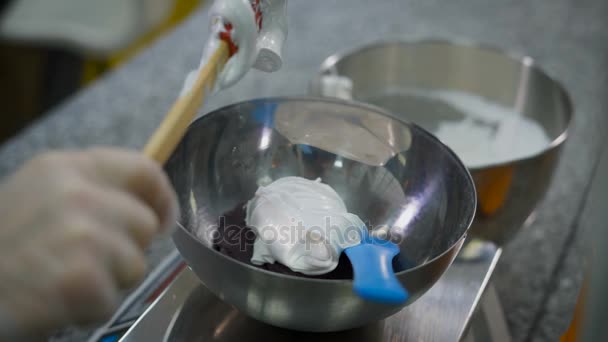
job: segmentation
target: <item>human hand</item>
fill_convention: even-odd
[[[138,153],[114,149],[93,149],[76,152],[52,152],[36,157],[0,184],[0,316],[0,340],[22,340],[36,336],[43,336],[52,330],[68,324],[84,324],[107,318],[114,312],[119,298],[119,290],[133,286],[144,276],[146,267],[143,250],[155,235],[174,223],[177,212],[177,204],[174,192],[160,166]]]

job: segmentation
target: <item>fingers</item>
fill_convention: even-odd
[[[122,192],[112,189],[99,189],[95,193],[95,199],[85,210],[84,214],[92,217],[86,221],[93,222],[98,226],[94,229],[99,232],[103,241],[103,259],[107,260],[107,265],[120,288],[129,288],[137,284],[145,274],[146,264],[143,249],[147,247],[153,238],[161,229],[157,216],[152,210],[137,198],[128,193]]]
[[[110,240],[114,240],[113,245],[114,254],[110,257],[110,270],[119,288],[124,289],[132,288],[142,280],[146,274],[146,266],[147,264],[145,255],[131,240],[123,239],[117,235],[113,235]]]
[[[168,180],[161,167],[153,161],[136,152],[96,148],[82,153],[87,156],[91,173],[95,175],[100,184],[130,192],[153,210],[163,228],[173,225],[177,215],[177,203],[175,194]]]
[[[146,270],[146,260],[142,249],[128,236],[126,231],[110,227],[99,220],[86,213],[81,213],[66,222],[66,227],[64,233],[56,238],[53,244],[56,249],[63,247],[68,249],[64,253],[58,252],[64,261],[63,270],[64,274],[61,278],[65,279],[69,282],[75,282],[75,287],[84,286],[93,286],[89,291],[93,291],[98,295],[92,299],[99,297],[106,300],[109,293],[119,288],[124,289],[132,287],[142,279]],[[84,278],[89,277],[100,277],[107,275],[109,280],[105,282],[88,283]],[[103,273],[89,274],[94,271],[98,271]]]
[[[143,250],[157,233],[175,222],[177,211],[177,203],[175,194],[162,168],[156,163],[137,152],[102,148],[96,148],[78,153],[78,162],[84,177],[90,180],[91,185],[88,200],[82,202],[89,222],[93,222],[95,231],[102,232],[101,253],[100,257],[106,261],[106,265],[117,286],[121,288],[133,287],[145,274],[146,266]]]
[[[58,152],[45,153],[29,162],[16,173],[0,183],[0,194],[4,200],[0,201],[0,216],[2,220],[0,255],[0,305],[14,316],[19,325],[19,332],[47,332],[68,323],[87,323],[107,318],[117,306],[121,289],[133,286],[145,276],[146,262],[143,250],[162,228],[174,223],[177,212],[176,197],[162,169],[155,163],[136,152],[105,149],[95,149],[86,151]]]
[[[73,259],[66,264],[64,274],[59,285],[59,294],[62,298],[61,303],[67,316],[66,321],[78,324],[84,324],[106,319],[110,316],[117,306],[119,299],[119,293],[113,277],[107,269],[99,266],[99,261],[95,259],[94,255],[87,253],[78,253],[73,255]]]
[[[128,239],[132,241],[137,248],[142,249],[147,247],[155,235],[162,230],[161,224],[157,215],[153,210],[138,198],[131,194],[126,192],[122,192],[112,188],[102,188],[99,186],[91,192],[94,194],[87,206],[83,206],[84,211],[91,216],[94,221],[99,223],[102,229],[107,231],[118,232],[123,239]]]
[[[109,234],[106,241],[110,244],[105,250],[108,254],[104,257],[108,260],[108,265],[109,271],[118,287],[122,289],[126,289],[131,288],[138,284],[143,278],[146,272],[146,259],[144,254],[140,248],[130,239],[126,238],[121,234]]]
[[[175,195],[162,169],[154,162],[135,152],[121,150],[98,148],[75,153],[60,153],[42,157],[42,164],[48,170],[50,165],[63,165],[70,164],[81,171],[69,180],[63,179],[63,193],[60,210],[67,218],[68,225],[72,226],[67,236],[68,244],[89,246],[88,254],[96,254],[98,268],[105,267],[115,286],[121,288],[133,287],[144,275],[146,270],[143,249],[148,246],[154,236],[167,226],[174,223],[177,210]],[[66,175],[63,170],[59,175]]]

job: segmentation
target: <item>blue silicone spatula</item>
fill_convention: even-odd
[[[370,235],[365,228],[362,234],[362,240],[361,244],[351,247],[349,247],[344,250],[352,265],[354,273],[354,277],[353,290],[357,295],[366,300],[389,304],[399,304],[404,302],[410,297],[407,291],[401,284],[396,277],[393,270],[392,263],[393,258],[399,254],[399,247],[391,241],[386,240]]]

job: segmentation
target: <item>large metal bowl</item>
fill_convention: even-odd
[[[455,155],[434,137],[415,125],[406,123],[375,107],[333,100],[297,98],[277,98],[250,101],[232,105],[210,113],[194,122],[168,163],[166,169],[178,195],[181,208],[180,227],[173,237],[180,252],[203,283],[220,298],[252,317],[275,326],[304,331],[322,332],[344,330],[385,318],[415,300],[433,285],[451,263],[460,249],[474,216],[476,202],[474,184],[468,171]],[[320,177],[340,194],[350,211],[356,213],[376,231],[388,231],[391,239],[399,244],[401,252],[393,263],[397,276],[412,296],[402,305],[385,305],[364,301],[352,292],[352,280],[324,280],[285,275],[260,269],[229,257],[211,248],[219,217],[250,199],[259,185],[291,174],[312,179]]]
[[[321,66],[320,75],[340,75],[352,79],[352,99],[380,106],[401,118],[417,123],[432,132],[429,123],[437,122],[434,117],[457,109],[446,107],[445,103],[415,96],[415,90],[441,90],[465,92],[481,96],[487,100],[515,110],[540,124],[551,141],[544,150],[521,159],[469,168],[474,179],[478,195],[477,216],[471,228],[472,235],[503,244],[513,237],[524,224],[546,192],[556,165],[561,148],[566,138],[572,110],[569,96],[560,84],[543,72],[530,57],[521,57],[493,48],[473,44],[438,41],[420,41],[416,42],[386,41],[371,44],[328,57]]]

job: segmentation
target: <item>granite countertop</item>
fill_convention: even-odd
[[[501,1],[473,0],[451,1],[429,0],[422,1],[402,0],[381,1],[349,0],[319,2],[292,0],[289,4],[289,36],[282,70],[274,74],[251,72],[236,86],[218,94],[208,101],[201,113],[234,102],[262,96],[306,94],[309,80],[323,59],[334,52],[376,40],[388,38],[415,39],[431,38],[472,40],[532,56],[554,77],[563,83],[572,96],[576,108],[572,130],[548,195],[538,208],[535,222],[507,245],[494,279],[515,341],[556,341],[568,324],[581,281],[582,245],[578,228],[579,216],[584,204],[585,190],[599,154],[608,117],[602,111],[608,100],[605,95],[608,83],[605,72],[608,62],[608,31],[605,27],[608,3],[601,0],[573,0]],[[207,15],[203,8],[174,31],[128,64],[79,93],[32,126],[0,148],[0,176],[7,175],[32,156],[44,150],[103,144],[141,148],[177,95],[186,72],[197,65],[203,40],[207,33]],[[159,238],[148,252],[152,264],[156,263],[172,248],[168,238]],[[83,335],[73,334],[60,340],[81,340]]]

